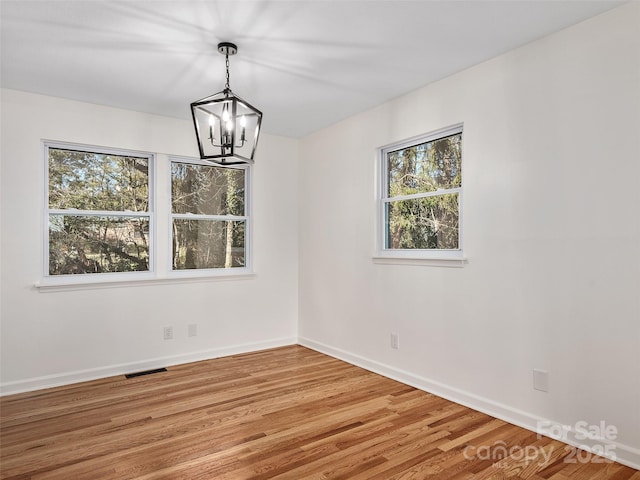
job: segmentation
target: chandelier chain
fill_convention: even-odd
[[[230,90],[230,84],[229,65],[229,57],[228,53],[225,54],[226,62],[226,82],[225,89]]]

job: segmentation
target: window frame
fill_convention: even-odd
[[[149,152],[127,149],[114,148],[66,142],[42,140],[42,150],[44,165],[44,186],[43,247],[42,278],[41,285],[93,284],[98,283],[142,280],[156,277],[156,250],[157,246],[156,227],[156,174],[156,154]],[[125,156],[148,159],[148,210],[144,212],[58,209],[50,208],[49,199],[49,153],[49,149],[59,149],[107,155]],[[144,271],[115,272],[72,274],[51,275],[49,269],[50,240],[49,229],[49,223],[50,215],[73,215],[81,217],[140,217],[149,219],[149,245],[148,270]]]
[[[454,125],[389,144],[378,148],[377,161],[378,178],[376,195],[377,201],[377,211],[375,252],[373,259],[375,263],[445,266],[462,266],[466,261],[464,253],[463,218],[464,165],[464,142],[463,123]],[[447,195],[458,193],[458,249],[393,249],[387,247],[388,227],[386,215],[386,205],[393,202],[435,196]],[[388,153],[435,141],[455,134],[460,134],[463,145],[463,157],[460,164],[461,176],[461,182],[460,187],[393,197],[389,197]]]
[[[252,225],[251,165],[246,164],[220,165],[194,158],[174,155],[168,155],[168,164],[167,196],[168,202],[167,238],[168,246],[166,255],[167,267],[169,276],[177,278],[196,278],[205,276],[218,277],[253,274],[252,262],[253,258]],[[244,170],[244,216],[222,215],[174,214],[172,210],[172,187],[171,166],[173,162],[228,169],[235,169]],[[173,219],[214,220],[236,220],[245,222],[245,263],[244,267],[220,268],[209,268],[177,270],[173,268]]]
[[[172,217],[171,194],[171,161],[212,166],[216,165],[196,158],[130,149],[116,148],[62,141],[42,139],[40,144],[43,169],[42,231],[40,237],[42,244],[40,263],[41,278],[33,283],[40,292],[69,291],[164,284],[234,280],[247,280],[256,277],[253,268],[252,165],[226,166],[222,168],[241,168],[245,170],[245,267],[206,269],[172,270]],[[49,148],[54,148],[118,155],[149,158],[149,211],[143,214],[125,212],[115,215],[111,212],[91,211],[91,215],[100,216],[106,213],[110,216],[146,216],[149,218],[149,271],[91,273],[79,274],[49,275],[49,213],[56,213],[56,209],[49,209]]]

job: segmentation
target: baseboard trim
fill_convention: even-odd
[[[10,395],[49,388],[63,386],[81,382],[94,380],[139,371],[148,370],[228,356],[291,345],[295,345],[298,340],[294,337],[268,340],[263,342],[248,343],[232,346],[168,356],[149,359],[137,362],[125,363],[95,368],[33,378],[0,384],[0,396]]]
[[[563,438],[550,435],[569,445],[576,447],[591,454],[602,455],[603,450],[611,452],[610,457],[618,463],[640,470],[640,450],[627,445],[603,438],[595,437],[584,439],[574,428],[570,428],[558,422],[538,417],[534,415],[471,393],[414,374],[367,358],[362,356],[303,337],[298,337],[298,344],[373,372],[465,406],[526,429],[538,433],[538,425],[544,424],[548,431],[552,433],[563,431]],[[576,455],[578,462],[583,457]]]

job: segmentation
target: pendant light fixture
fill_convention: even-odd
[[[262,118],[262,113],[254,107],[234,94],[230,89],[229,74],[229,56],[235,55],[239,49],[235,44],[227,42],[218,43],[218,52],[226,56],[226,82],[224,90],[215,94],[191,103],[191,110],[201,159],[209,160],[223,165],[244,164],[253,164]]]

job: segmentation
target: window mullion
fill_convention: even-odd
[[[150,217],[152,213],[147,211],[143,212],[127,211],[113,211],[91,210],[69,209],[48,209],[48,213],[52,215],[79,216],[94,216],[125,217]]]
[[[401,196],[389,197],[383,199],[384,202],[399,201],[431,197],[449,194],[461,193],[461,187],[446,189],[440,189],[435,191],[429,192],[425,192]]]
[[[197,220],[203,220],[226,221],[246,221],[248,217],[246,216],[222,215],[214,215],[192,214],[172,214],[172,218],[178,219]]]

